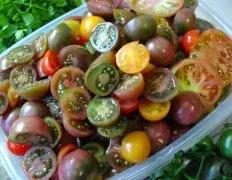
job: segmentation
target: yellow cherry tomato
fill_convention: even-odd
[[[8,90],[7,94],[9,102],[11,106],[11,107],[15,107],[19,100],[20,95],[19,97],[19,95],[13,87],[10,87]]]
[[[76,20],[68,19],[69,20],[65,20],[64,23],[72,30],[73,36],[75,39],[79,39],[80,37],[80,22]]]
[[[150,140],[148,136],[145,132],[141,131],[136,131],[130,133],[123,138],[121,146],[121,154],[124,159],[129,162],[134,163],[138,163],[143,161],[146,160],[149,155],[151,151],[151,144]]]
[[[9,80],[5,80],[1,82],[0,85],[0,91],[6,93],[7,93],[8,90],[10,86],[10,84]]]
[[[102,18],[97,16],[88,16],[90,17],[85,17],[82,21],[80,26],[81,36],[83,38],[87,40],[88,40],[91,34],[93,29],[99,24],[104,22],[106,21]]]
[[[130,74],[138,73],[142,71],[148,66],[150,59],[150,55],[148,50],[143,44],[139,44],[138,40],[134,42],[132,42],[125,45],[117,52],[116,57],[116,61],[117,65],[121,71]]]
[[[145,99],[141,99],[139,102],[139,111],[142,117],[147,120],[150,121],[157,121],[161,120],[165,117],[166,117],[169,112],[171,104],[170,101],[164,102],[165,103],[152,102]]]

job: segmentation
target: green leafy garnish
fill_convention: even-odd
[[[15,43],[21,39],[35,30],[46,24],[52,20],[69,11],[79,6],[85,2],[85,0],[1,0],[0,3],[0,53],[2,52]]]

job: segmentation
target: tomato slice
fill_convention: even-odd
[[[166,117],[169,112],[171,105],[170,101],[160,103],[156,102],[152,102],[147,100],[143,98],[139,102],[139,111],[142,117],[147,120],[150,121],[157,121],[161,120]]]
[[[129,3],[130,8],[137,12],[137,13],[146,14],[159,17],[170,17],[174,15],[183,5],[184,4],[184,0],[142,0],[144,1],[138,0],[127,0],[128,5]]]
[[[19,144],[12,142],[8,140],[7,141],[7,145],[8,149],[12,154],[20,156],[24,156],[24,154],[32,147],[25,144]]]
[[[53,77],[52,76],[51,84],[50,89],[51,87],[51,92],[53,96],[56,100],[63,94],[66,89],[73,87],[84,87],[84,72],[78,68],[74,67],[64,67],[55,73]]]
[[[187,91],[193,91],[200,94],[201,97],[203,101],[208,108],[212,107],[218,100],[221,95],[222,89],[221,81],[220,80],[219,76],[215,70],[208,62],[204,61],[197,61],[189,59],[185,59],[178,64],[173,67],[172,71],[176,76],[179,83],[179,90],[180,92]]]
[[[57,53],[49,50],[41,60],[40,64],[42,69],[42,70],[46,75],[51,76],[58,70],[59,70],[59,62]]]
[[[135,99],[139,97],[142,93],[144,89],[145,84],[144,81],[143,77],[141,73],[137,73],[139,74],[126,74],[122,76],[116,89],[113,91],[114,95],[120,99],[125,100],[131,99]]]
[[[215,29],[209,29],[202,33],[197,42],[190,55],[190,58],[195,59],[203,60],[207,61],[214,66],[216,70],[217,70],[222,82],[223,86],[224,87],[231,83],[232,81],[232,40],[223,32],[219,30]]]
[[[38,59],[42,57],[43,57],[46,52],[48,48],[48,42],[47,35],[43,34],[42,34],[36,39],[35,39],[33,43],[35,51],[35,58]]]
[[[91,97],[88,91],[82,88],[76,87],[74,88],[73,88],[66,90],[62,97],[60,99],[60,104],[62,111],[72,118],[75,119],[82,120],[86,119],[87,115],[86,114],[86,108],[91,99]]]
[[[146,68],[148,64],[150,59],[150,55],[148,49],[143,45],[138,43],[140,42],[136,41],[134,42],[132,42],[125,45],[117,52],[116,57],[116,62],[119,69],[126,73],[131,74],[138,73],[145,69]]]

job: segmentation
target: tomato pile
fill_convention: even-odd
[[[0,66],[0,109],[2,128],[8,137],[7,146],[10,152],[16,155],[24,156],[23,166],[25,172],[29,179],[48,179],[52,177],[57,177],[61,180],[76,179],[92,179],[109,177],[135,164],[143,161],[175,140],[191,128],[216,106],[225,89],[232,82],[232,42],[226,34],[214,28],[210,23],[195,17],[196,1],[175,0],[171,2],[163,0],[155,1],[146,0],[142,2],[131,0],[119,0],[105,1],[89,0],[88,5],[88,11],[81,17],[75,16],[65,20],[47,34],[41,34],[30,45],[23,45],[12,50],[5,57],[1,57]]]

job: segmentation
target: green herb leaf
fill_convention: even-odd
[[[1,38],[6,39],[4,38],[8,38],[13,35],[15,35],[13,34],[17,31],[18,27],[17,25],[11,24],[6,26],[1,30],[0,34]]]
[[[25,12],[26,13],[22,13],[21,15],[26,26],[29,26],[33,23],[34,19],[33,15],[29,13]]]

